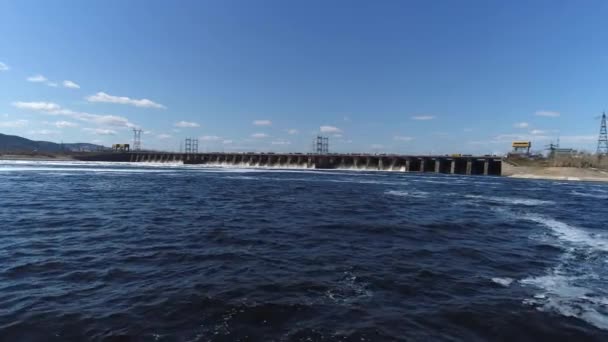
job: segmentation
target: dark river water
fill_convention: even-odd
[[[608,340],[608,184],[509,179],[493,177],[346,171],[266,170],[225,169],[179,166],[28,162],[0,162],[0,341],[345,341],[444,340],[449,341]]]

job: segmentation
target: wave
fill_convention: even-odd
[[[385,192],[385,194],[395,196],[407,197],[420,198],[426,198],[430,195],[429,194],[428,192],[420,191],[401,191],[392,190]]]
[[[540,311],[549,311],[556,312],[564,316],[578,318],[600,329],[608,330],[608,312],[606,308],[608,304],[608,298],[604,296],[598,296],[595,290],[585,287],[579,284],[585,284],[585,277],[567,276],[554,272],[548,275],[537,277],[530,277],[519,281],[523,285],[530,285],[539,288],[542,292],[535,294],[533,298],[524,300],[525,304],[537,306]]]
[[[502,286],[507,287],[515,280],[511,278],[503,278],[493,277],[495,278],[491,278],[491,281]]]
[[[504,197],[491,196],[471,195],[465,195],[466,198],[479,200],[483,200],[491,202],[515,205],[537,206],[542,205],[551,205],[556,203],[552,201],[533,199],[524,198]]]
[[[572,191],[571,194],[582,197],[592,198],[599,199],[608,199],[608,195],[603,195],[591,193],[584,193],[576,191]]]
[[[562,240],[580,247],[590,248],[596,251],[608,252],[608,239],[601,235],[589,232],[580,228],[575,227],[563,222],[554,219],[533,214],[529,214],[523,217],[530,221],[538,223],[552,230],[552,231],[558,238]]]

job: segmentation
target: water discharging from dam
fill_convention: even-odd
[[[214,166],[226,166],[250,168],[255,167],[280,168],[326,169],[375,170],[382,171],[413,172],[430,172],[448,174],[477,175],[501,175],[502,167],[502,160],[498,157],[484,156],[480,157],[470,156],[420,156],[386,155],[332,154],[285,154],[263,153],[199,153],[195,154],[152,152],[132,152],[128,153],[105,153],[89,154],[77,156],[78,160],[93,161],[138,162],[169,163],[183,162],[185,164],[196,164]]]

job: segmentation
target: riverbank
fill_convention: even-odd
[[[608,170],[593,168],[560,167],[521,166],[514,166],[504,162],[502,168],[502,175],[513,178],[538,179],[573,181],[608,182]]]

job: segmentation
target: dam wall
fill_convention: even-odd
[[[86,161],[96,161],[154,163],[178,163],[198,165],[248,167],[298,168],[311,169],[344,169],[434,173],[472,175],[502,175],[502,161],[501,157],[481,156],[422,156],[388,155],[344,154],[294,154],[256,153],[196,153],[142,152],[115,152],[113,153],[94,153],[75,156],[76,159]]]

